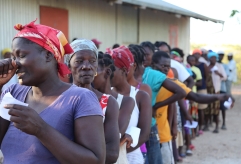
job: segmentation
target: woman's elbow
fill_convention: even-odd
[[[186,96],[186,92],[184,90],[180,90],[178,93],[178,98],[179,100],[185,98]]]
[[[104,163],[109,164],[117,163],[116,162],[119,156],[119,148],[118,150],[114,150],[113,152],[113,150],[109,152],[106,156],[106,162]]]
[[[103,150],[97,154],[96,153],[92,159],[92,162],[89,162],[89,164],[91,163],[92,164],[104,164],[106,159],[106,153],[107,153],[105,149],[101,149]]]

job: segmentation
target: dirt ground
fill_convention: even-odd
[[[235,105],[233,109],[227,111],[226,122],[227,130],[222,130],[220,129],[218,134],[211,133],[214,128],[214,123],[209,132],[206,132],[202,135],[191,141],[194,146],[195,144],[195,149],[192,156],[184,158],[182,164],[241,164],[241,85],[233,87],[233,94],[236,99]],[[222,122],[221,114],[220,119]]]

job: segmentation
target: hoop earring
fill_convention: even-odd
[[[71,74],[67,74],[67,78],[71,78]]]
[[[96,77],[98,75],[97,72],[96,72],[94,76]]]

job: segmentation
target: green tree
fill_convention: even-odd
[[[234,17],[236,15],[241,12],[241,11],[236,10],[232,10],[230,17]]]

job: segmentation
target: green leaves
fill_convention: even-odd
[[[237,13],[240,13],[240,11],[236,10],[232,10],[230,17],[234,17]]]

